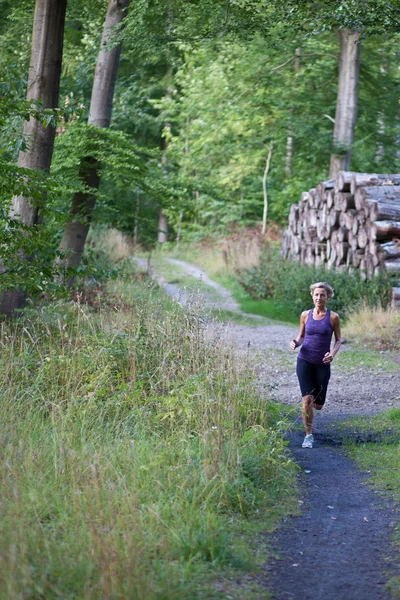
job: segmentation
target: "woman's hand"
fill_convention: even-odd
[[[289,346],[291,350],[295,350],[299,344],[298,343],[294,338],[293,341],[292,339]]]
[[[333,354],[332,356],[331,352],[327,352],[324,356],[323,358],[323,362],[324,364],[328,364],[332,362],[333,360]]]

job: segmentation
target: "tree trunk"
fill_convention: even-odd
[[[263,211],[262,232],[263,236],[266,232],[267,216],[268,207],[267,188],[266,184],[267,180],[267,176],[269,171],[271,157],[272,155],[273,144],[271,143],[269,150],[263,177],[263,187],[264,207]]]
[[[112,107],[115,84],[121,49],[121,43],[108,50],[111,36],[122,21],[125,15],[129,4],[129,0],[109,0],[108,8],[102,36],[101,47],[98,57],[92,90],[88,124],[108,129],[111,121]],[[96,202],[97,191],[100,183],[100,171],[101,167],[96,160],[91,157],[84,157],[81,162],[80,175],[84,183],[93,190],[87,193],[78,193],[74,195],[70,212],[70,221],[66,226],[60,245],[60,250],[65,256],[60,263],[66,268],[76,268],[80,263]],[[74,279],[69,278],[69,282],[71,286]]]
[[[160,209],[159,212],[158,234],[158,242],[161,243],[167,242],[168,238],[168,218],[166,214],[164,213],[162,209]]]
[[[56,108],[58,104],[59,89],[62,61],[65,16],[67,0],[36,0],[33,26],[31,56],[27,92],[27,101],[40,101],[44,108]],[[23,134],[28,140],[28,151],[20,152],[17,165],[24,168],[45,171],[50,169],[54,145],[55,127],[51,126],[45,127],[37,120],[32,118],[24,123]],[[12,200],[11,215],[29,227],[36,225],[39,221],[38,207],[29,198],[22,196],[14,196]],[[21,308],[25,305],[26,293],[21,290],[4,291],[0,297],[0,313],[9,316],[13,314],[15,309]],[[24,260],[22,252],[20,260]]]
[[[400,174],[373,174],[357,173],[353,173],[351,180],[351,191],[353,195],[358,187],[364,187],[387,186],[396,186],[400,185]]]
[[[338,151],[331,156],[330,175],[331,179],[336,177],[337,173],[341,170],[348,171],[350,166],[351,148],[354,141],[354,135],[357,112],[360,46],[359,41],[360,37],[359,33],[346,29],[336,32],[339,38],[340,46],[339,78],[334,133],[334,144]]]
[[[370,239],[375,240],[387,240],[392,237],[400,237],[400,222],[392,221],[375,221],[371,226]]]
[[[292,173],[293,144],[292,128],[289,124],[288,133],[286,148],[285,173],[287,178],[291,177]],[[296,56],[294,64],[295,75],[298,75],[300,68],[301,48],[296,48]],[[293,118],[294,110],[294,106],[290,107],[291,118]]]

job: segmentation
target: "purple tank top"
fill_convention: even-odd
[[[330,351],[331,342],[333,330],[330,319],[330,310],[328,309],[324,318],[320,320],[313,319],[313,308],[308,314],[305,326],[305,337],[299,353],[298,357],[314,364],[324,364],[322,360],[325,354]]]

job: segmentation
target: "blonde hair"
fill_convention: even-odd
[[[327,293],[328,300],[334,296],[334,290],[328,283],[324,282],[317,282],[319,283],[315,283],[310,286],[310,292],[313,297],[314,290],[318,288],[324,288]]]

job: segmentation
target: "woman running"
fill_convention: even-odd
[[[321,410],[325,402],[328,384],[330,377],[330,365],[341,345],[341,337],[339,316],[326,307],[327,301],[332,297],[334,292],[331,286],[324,281],[310,285],[310,290],[314,305],[313,309],[304,311],[301,315],[300,322],[300,331],[298,336],[290,342],[290,349],[294,350],[301,345],[297,361],[296,371],[300,386],[302,397],[302,417],[306,432],[302,448],[312,448],[314,439],[312,434],[313,416],[313,408]],[[332,350],[330,349],[333,332],[335,337],[335,342]]]

